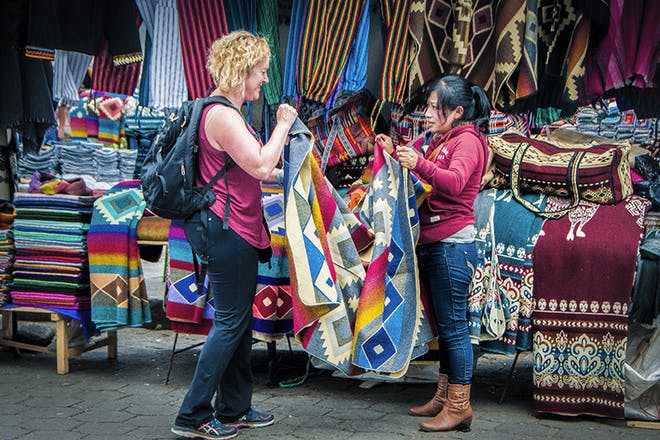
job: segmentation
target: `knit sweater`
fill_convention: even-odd
[[[439,138],[432,138],[428,146],[424,145],[425,136],[416,140],[412,145],[424,154],[419,157],[413,171],[423,180],[432,186],[432,190],[420,208],[419,212],[421,224],[419,244],[424,244],[442,240],[452,235],[475,221],[473,203],[480,188],[481,178],[485,171],[488,154],[488,146],[486,138],[473,124],[467,124],[454,128]]]

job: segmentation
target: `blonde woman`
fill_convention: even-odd
[[[226,97],[234,105],[212,104],[204,109],[199,128],[199,161],[198,184],[206,184],[230,158],[235,163],[227,168],[226,179],[220,178],[213,187],[217,199],[204,217],[198,213],[185,221],[184,230],[193,250],[207,248],[208,274],[216,309],[213,325],[202,349],[191,384],[179,410],[172,432],[183,437],[211,439],[226,439],[236,437],[239,429],[263,427],[274,423],[274,415],[255,410],[251,403],[253,388],[250,360],[252,343],[252,306],[256,289],[258,259],[271,245],[262,221],[261,182],[281,180],[281,170],[276,169],[289,129],[297,117],[296,109],[286,104],[279,106],[276,116],[277,123],[267,143],[263,145],[238,110],[244,102],[258,99],[263,85],[268,82],[267,72],[270,60],[270,52],[267,40],[245,31],[235,31],[215,41],[209,50],[207,68],[217,88],[211,94]]]

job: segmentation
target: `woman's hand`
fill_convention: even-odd
[[[297,110],[292,106],[288,104],[281,104],[278,108],[276,115],[277,124],[283,124],[287,127],[287,131],[292,126],[296,119],[298,115]]]
[[[377,134],[375,138],[376,142],[379,143],[386,152],[391,155],[394,150],[394,147],[392,139],[390,136],[383,134]]]
[[[399,162],[403,167],[411,170],[415,168],[418,159],[418,155],[416,151],[410,147],[404,146],[398,146],[396,150],[397,152]]]

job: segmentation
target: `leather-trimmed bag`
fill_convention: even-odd
[[[493,154],[494,176],[489,185],[496,187],[510,187],[515,198],[528,209],[543,217],[552,218],[559,218],[575,207],[583,200],[600,204],[614,204],[630,196],[633,192],[628,155],[631,146],[613,143],[578,146],[560,141],[549,142],[523,136],[516,132],[507,132],[499,136],[489,136],[489,144]],[[569,198],[571,202],[569,207],[555,212],[541,212],[539,208],[520,196],[520,192],[538,192]]]
[[[375,143],[375,134],[371,122],[371,116],[375,109],[376,101],[372,94],[365,89],[357,93],[340,106],[331,110],[326,114],[309,119],[306,125],[314,136],[315,142],[312,152],[322,171],[359,156],[366,155],[373,151]]]

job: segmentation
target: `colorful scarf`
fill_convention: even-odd
[[[636,196],[632,196],[612,206],[582,203],[562,218],[545,222],[534,251],[535,269],[535,305],[533,327],[534,353],[533,386],[536,411],[573,415],[587,414],[624,419],[624,369],[628,328],[628,312],[640,240],[643,232],[645,215],[650,205],[649,201]],[[568,205],[568,200],[551,197],[549,203],[551,211]]]
[[[128,180],[117,184],[109,190],[94,203],[94,209],[87,242],[89,255],[92,307],[92,319],[100,331],[112,330],[126,326],[135,327],[151,322],[151,315],[145,282],[142,270],[136,233],[137,224],[143,213],[145,205],[139,181]]]

